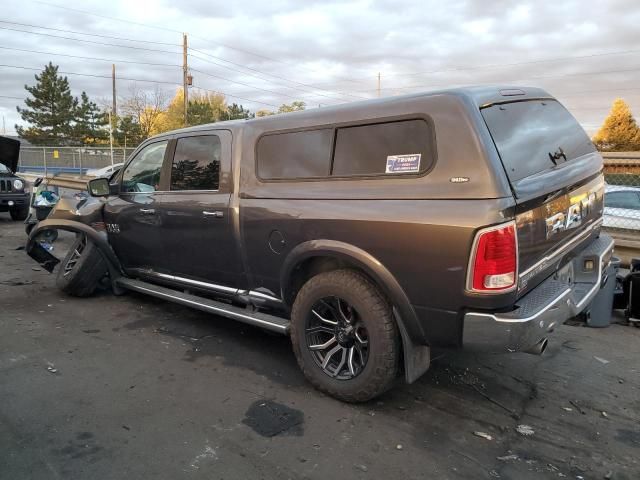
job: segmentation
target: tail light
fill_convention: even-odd
[[[518,267],[518,253],[515,221],[509,223],[487,228],[479,231],[475,237],[470,260],[467,282],[467,289],[474,292],[499,293],[512,290],[517,285]]]

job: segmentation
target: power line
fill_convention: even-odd
[[[211,90],[201,87],[195,87],[207,91],[222,94],[229,97],[241,99],[249,102],[261,104],[277,108],[277,106],[270,103],[248,98],[230,94],[229,93],[217,90]],[[129,81],[158,84],[164,84],[176,86],[182,86],[182,84],[175,82],[170,82],[158,80],[143,79],[126,77],[119,77],[119,80]],[[76,72],[59,71],[59,74],[98,78],[112,79],[111,75],[105,75],[91,74]],[[20,69],[24,70],[41,71],[41,68],[29,67],[4,64],[0,64],[0,67]]]
[[[288,79],[288,78],[276,75],[269,73],[250,67],[243,65],[224,59],[215,56],[203,51],[197,49],[191,48],[192,51],[215,59],[221,61],[249,70],[265,75],[275,78],[283,80],[302,86],[315,90],[319,90],[330,93],[334,93],[333,91],[319,88],[311,84],[308,84]],[[339,95],[362,99],[366,97],[355,95],[350,93],[337,92]],[[325,97],[329,98],[338,99],[334,96],[329,96],[320,94],[316,94],[316,95]],[[194,57],[203,60],[205,60],[199,57]]]
[[[201,70],[190,67],[189,69],[190,71],[199,73],[210,77],[219,79],[233,83],[248,87],[253,89],[258,90],[277,95],[278,96],[282,96],[296,100],[299,98],[289,95],[277,92],[237,81],[224,77],[208,73]]]
[[[90,60],[103,61],[111,63],[123,63],[143,65],[156,66],[177,67],[181,66],[174,64],[157,63],[126,60],[121,59],[117,60],[104,58],[83,56],[59,53],[42,51],[0,46],[0,49],[11,50],[23,52],[67,57],[71,58],[86,59]]]
[[[512,66],[518,66],[534,64],[548,63],[571,60],[576,60],[599,57],[631,54],[640,53],[640,49],[628,50],[598,53],[582,55],[533,60],[529,61],[505,63],[488,64],[475,66],[449,67],[449,68],[428,71],[408,73],[388,73],[384,76],[403,76],[405,77],[427,75],[459,71],[490,69],[501,68]],[[362,77],[358,81],[368,81],[373,78],[368,77]]]
[[[112,46],[120,48],[127,48],[164,53],[174,54],[176,52],[117,44],[102,42],[50,34],[42,32],[36,32],[0,26],[1,29],[20,32],[29,34],[40,35],[63,39],[108,46]],[[191,50],[216,59],[220,61],[225,62],[250,70],[310,88],[328,91],[324,89],[320,89],[313,86],[268,73],[214,56],[202,51],[191,49]],[[128,41],[137,41],[137,40],[120,37],[116,37],[86,33],[68,30],[45,27],[29,24],[24,24],[16,22],[12,22],[0,21],[0,23],[4,23],[21,25],[83,35],[96,36],[100,37],[118,39]],[[336,97],[314,92],[306,92],[315,96],[328,98],[340,101],[345,101]],[[160,64],[128,61],[122,60],[116,62],[123,63],[134,63],[163,66],[173,66],[166,64]],[[69,57],[74,58],[73,55],[34,51],[34,53],[42,53]],[[193,57],[229,69],[230,67],[195,56]],[[75,56],[75,58],[82,58],[113,62],[112,60],[100,59],[101,58]],[[341,93],[339,92],[340,95],[356,98],[365,98],[356,95]],[[246,75],[252,74],[239,70],[235,70]],[[278,94],[287,97],[291,96],[279,92]],[[149,43],[166,44],[162,42],[146,42]],[[176,45],[167,43],[166,45]],[[10,47],[0,47],[7,49]]]
[[[129,38],[91,33],[77,31],[43,26],[23,23],[0,20],[0,23],[28,27],[36,28],[66,33],[71,33],[81,35],[97,37],[117,40],[160,45],[181,47],[180,45],[175,43],[162,42]]]
[[[109,16],[87,11],[64,6],[39,0],[33,0],[34,2],[52,7],[80,13],[101,18],[107,19],[140,26],[150,28],[182,34],[183,32],[174,29],[127,20],[116,17]],[[208,39],[196,35],[189,32],[189,35],[193,38],[197,38],[208,43],[214,43],[228,49],[233,50],[278,63],[298,68],[302,68],[308,71],[317,73],[319,71],[281,60],[254,52],[218,42],[212,42]],[[357,81],[346,78],[342,78],[343,81],[358,83]]]
[[[129,20],[125,20],[120,18],[97,14],[96,13],[73,8],[68,7],[60,5],[39,0],[33,0],[34,2],[52,7],[84,14],[106,19],[118,21],[125,23],[151,28],[177,33],[182,33],[182,32],[169,28],[146,24]]]
[[[63,36],[40,32],[35,32],[26,30],[22,30],[8,27],[0,26],[0,29],[13,31],[30,34],[37,35],[45,36],[86,43],[123,48],[155,52],[160,53],[177,54],[177,52],[167,51],[168,50],[150,49],[150,48],[127,45],[108,43],[84,39],[80,39],[72,37]]]
[[[640,67],[635,67],[630,69],[608,70],[593,72],[583,72],[554,75],[544,75],[532,76],[524,78],[523,77],[507,80],[501,79],[501,82],[527,81],[531,79],[538,79],[561,78],[576,76],[583,76],[607,74],[632,72],[640,70]],[[430,88],[444,86],[452,87],[451,84],[420,84],[416,85],[387,87],[380,89],[382,90],[404,90],[418,88]],[[474,83],[474,85],[484,85],[497,83],[493,81],[489,82]],[[377,89],[370,89],[366,90],[362,90],[356,91],[363,93],[375,91]]]
[[[180,86],[181,84],[174,82],[169,82],[160,80],[156,80],[142,79],[122,77],[117,77],[121,80],[142,82],[158,84],[162,84],[175,85]],[[89,77],[96,78],[106,78],[111,79],[111,75],[101,75],[76,72],[58,71],[59,74],[79,76]],[[42,68],[29,67],[12,65],[4,64],[0,64],[0,67],[12,68],[26,70],[38,71],[42,71]]]
[[[194,88],[205,91],[211,93],[224,95],[226,97],[236,98],[242,100],[255,103],[259,103],[265,105],[276,108],[280,108],[278,106],[270,103],[254,100],[239,96],[235,95],[228,94],[228,93],[217,90],[209,89],[202,87],[194,86],[191,88]]]
[[[273,83],[277,86],[280,86],[287,89],[301,92],[305,94],[310,95],[317,96],[318,94],[308,90],[304,90],[300,88],[295,87],[276,83],[271,79],[264,76],[251,73],[221,64],[214,61],[209,60],[190,53],[189,56],[194,59],[195,59],[214,65],[224,68],[228,70],[240,73],[244,75],[267,81]],[[329,97],[336,100],[343,101],[339,98]]]

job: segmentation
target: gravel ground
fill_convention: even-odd
[[[555,333],[544,357],[525,355],[482,355],[469,352],[438,352],[429,372],[413,385],[399,385],[376,401],[360,405],[343,404],[312,389],[299,372],[288,339],[227,320],[133,293],[118,298],[106,291],[87,299],[68,298],[55,288],[53,276],[40,269],[18,247],[24,244],[23,225],[0,213],[0,478],[9,480],[34,479],[168,479],[311,478],[315,479],[364,478],[476,478],[536,479],[545,478],[640,479],[640,329],[618,324],[602,330],[565,325]],[[64,236],[54,245],[60,257],[71,238]]]

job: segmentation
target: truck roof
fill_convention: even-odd
[[[538,98],[553,98],[550,94],[541,88],[506,85],[493,85],[491,86],[476,86],[445,89],[357,101],[324,107],[256,118],[225,121],[189,127],[160,134],[152,138],[158,138],[168,135],[217,129],[237,130],[249,125],[256,125],[263,129],[268,128],[272,125],[274,129],[279,128],[285,124],[296,123],[304,124],[320,117],[327,118],[347,111],[375,109],[387,105],[412,99],[447,95],[463,97],[480,108],[495,103]]]

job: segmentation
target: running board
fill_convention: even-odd
[[[252,311],[243,308],[217,301],[142,281],[128,278],[120,277],[117,281],[117,285],[126,289],[146,294],[169,301],[239,321],[248,324],[260,327],[277,333],[288,334],[290,323],[288,319],[275,316],[260,312]]]

